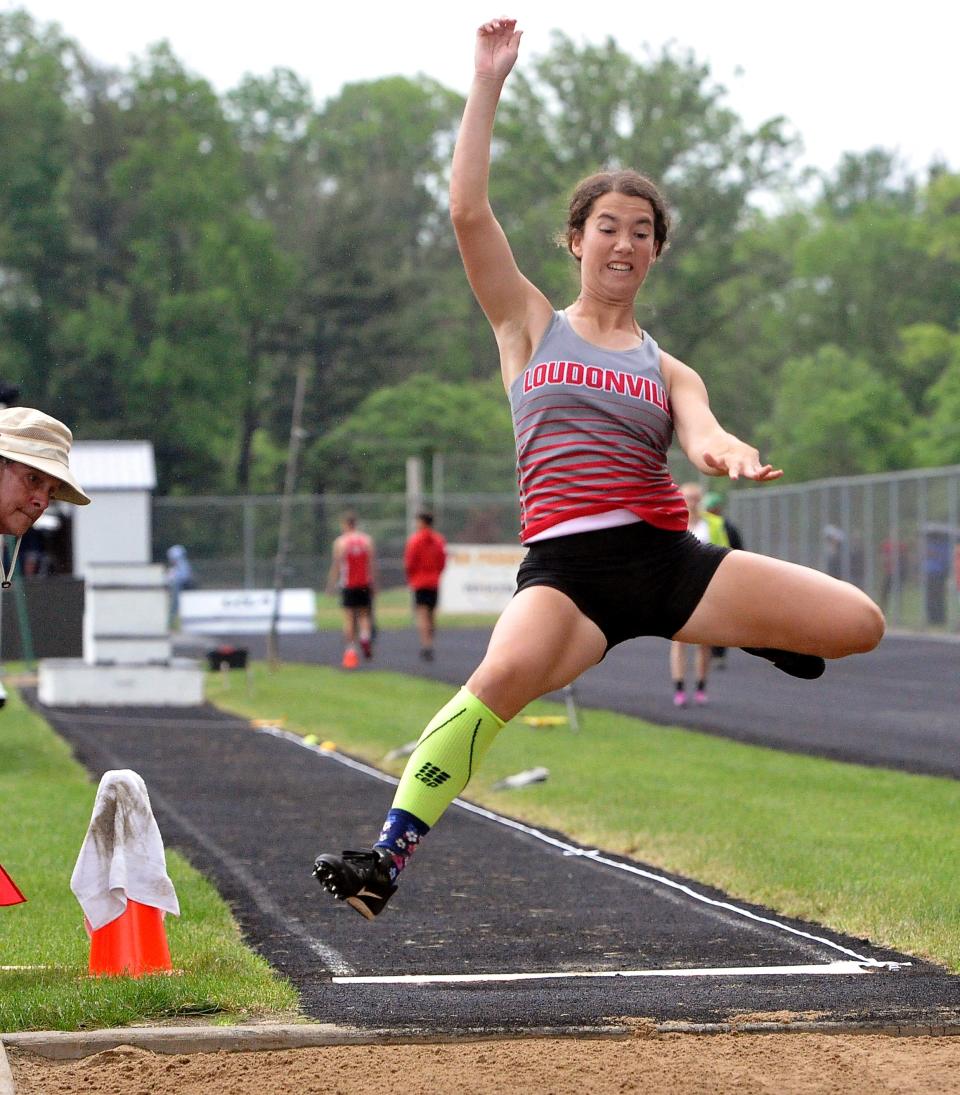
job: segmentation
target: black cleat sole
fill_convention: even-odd
[[[368,852],[344,852],[340,855],[326,854],[318,856],[315,862],[313,874],[323,889],[336,899],[346,903],[366,919],[373,920],[384,908],[388,900],[396,891],[396,885],[390,881],[387,864],[389,853],[375,850]]]

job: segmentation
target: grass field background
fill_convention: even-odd
[[[729,894],[960,970],[960,905],[957,901],[960,854],[960,783],[798,756],[673,728],[656,727],[613,712],[586,710],[578,734],[565,725],[533,728],[517,718],[502,731],[465,796],[490,808],[726,890]],[[297,1006],[295,991],[244,945],[229,911],[213,889],[176,851],[168,848],[168,866],[185,915],[166,920],[176,977],[90,979],[85,975],[89,946],[69,880],[89,819],[97,783],[72,759],[67,745],[12,692],[0,720],[0,859],[29,897],[27,904],[0,909],[0,966],[43,967],[0,971],[0,1031],[91,1028],[203,1015],[225,1023],[249,1017],[291,1018]],[[207,683],[208,700],[246,717],[273,720],[399,774],[403,762],[385,762],[386,752],[413,739],[453,690],[447,685],[385,672],[344,673],[334,668],[255,663],[248,686],[242,674],[211,674]],[[541,764],[551,770],[548,781],[512,791],[494,791],[495,780]],[[563,715],[561,706],[539,701],[524,714]],[[370,813],[371,837],[382,819]]]
[[[91,817],[97,784],[71,756],[69,747],[44,721],[24,706],[15,690],[9,689],[9,698],[0,715],[0,860],[28,898],[27,903],[0,908],[0,967],[31,966],[27,969],[0,969],[0,1032],[39,1029],[77,1030],[196,1015],[216,1016],[225,1022],[256,1016],[294,1016],[299,1001],[296,992],[243,943],[232,915],[211,884],[174,851],[167,849],[168,871],[176,889],[183,916],[166,918],[165,925],[176,975],[129,978],[91,978],[86,975],[90,947],[80,907],[68,884]]]

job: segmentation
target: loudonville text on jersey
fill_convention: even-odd
[[[659,385],[647,378],[628,372],[570,361],[551,361],[528,366],[523,375],[523,392],[529,392],[547,385],[569,385],[623,394],[651,403],[669,414],[666,391]]]

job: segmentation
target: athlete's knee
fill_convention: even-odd
[[[881,609],[871,600],[865,596],[866,603],[863,610],[862,632],[863,648],[862,653],[875,649],[883,637],[886,627],[885,617]]]
[[[494,657],[487,655],[467,681],[467,686],[475,695],[479,689],[492,694],[505,690],[512,690],[522,678],[522,673],[516,662],[508,658]]]
[[[529,701],[542,694],[543,689],[538,689],[529,666],[512,657],[489,654],[466,682],[466,688],[506,722]]]
[[[834,658],[869,652],[876,648],[884,635],[886,625],[883,613],[877,605],[863,592],[851,586],[851,596],[845,608],[839,625],[834,632],[833,648],[823,656]]]

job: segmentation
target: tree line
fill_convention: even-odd
[[[148,438],[155,444],[162,492],[187,494],[272,492],[282,481],[295,373],[304,361],[309,372],[301,490],[400,490],[406,455],[509,453],[512,441],[493,340],[463,276],[445,206],[447,173],[463,97],[429,78],[391,77],[348,85],[321,105],[298,75],[280,68],[220,95],[161,42],[122,71],[97,65],[59,29],[17,11],[0,14],[0,379],[21,389],[21,400],[64,418],[80,438]],[[799,139],[783,116],[749,129],[696,55],[673,48],[638,56],[609,41],[581,46],[557,32],[548,51],[515,73],[498,117],[491,197],[524,271],[561,306],[576,285],[571,260],[554,239],[564,224],[566,199],[576,180],[605,165],[635,166],[663,184],[676,216],[671,245],[641,293],[638,318],[665,347],[703,373],[720,420],[786,469],[790,480],[960,462],[960,175],[935,162],[917,179],[887,149],[846,155],[831,174],[798,170]]]

